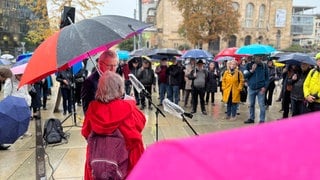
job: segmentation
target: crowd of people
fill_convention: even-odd
[[[158,106],[162,106],[162,101],[166,98],[179,105],[182,98],[184,107],[191,107],[191,113],[197,113],[198,101],[202,115],[207,115],[206,105],[216,106],[215,95],[219,88],[222,95],[222,102],[226,105],[225,120],[236,120],[240,103],[248,100],[249,110],[249,118],[243,123],[255,123],[255,105],[257,99],[259,107],[259,123],[264,123],[266,119],[266,112],[273,103],[273,95],[277,83],[282,82],[280,97],[283,114],[281,118],[293,116],[320,110],[320,86],[319,82],[320,72],[320,52],[316,56],[317,66],[313,67],[307,63],[288,64],[283,68],[276,68],[272,60],[268,60],[263,56],[252,56],[244,58],[239,62],[235,60],[225,61],[221,63],[207,61],[203,59],[189,58],[183,64],[182,60],[162,58],[158,66],[152,67],[151,59],[147,57],[132,58],[129,62],[120,62],[115,51],[107,50],[98,57],[96,70],[89,75],[84,68],[78,74],[74,75],[71,69],[56,73],[56,79],[59,83],[63,101],[63,114],[72,113],[75,102],[84,109],[84,123],[82,129],[82,134],[87,140],[92,132],[103,135],[119,130],[125,141],[129,156],[128,173],[132,169],[142,154],[144,150],[141,134],[146,122],[146,117],[142,111],[148,104],[148,109],[152,110],[151,102],[153,98],[147,97],[145,93],[138,93],[137,89],[132,88],[132,84],[129,78],[129,74],[133,74],[142,84],[150,95],[158,89]],[[24,98],[33,111],[35,117],[40,108],[47,109],[46,103],[52,81],[51,76],[31,85],[17,88],[22,74],[12,74],[11,69],[0,68],[0,79],[4,84],[4,96],[12,95]],[[92,179],[92,169],[88,160],[90,153],[87,146],[87,160],[85,166],[85,179]],[[1,145],[1,149],[7,149],[8,147]],[[31,89],[35,89],[35,94],[33,94]],[[74,89],[75,94],[71,95]],[[128,99],[130,95],[134,97]],[[170,60],[172,64],[168,65]]]

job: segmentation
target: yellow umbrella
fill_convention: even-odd
[[[273,62],[276,68],[277,67],[284,67],[286,65],[284,63],[280,63],[276,60],[273,60]]]

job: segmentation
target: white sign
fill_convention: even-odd
[[[285,27],[286,21],[286,10],[284,9],[277,9],[276,12],[275,23],[275,27]]]

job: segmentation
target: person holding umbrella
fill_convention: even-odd
[[[95,95],[97,88],[98,81],[100,77],[100,75],[104,73],[105,71],[109,71],[116,72],[117,67],[119,62],[118,57],[115,51],[109,49],[109,50],[104,51],[100,56],[98,60],[98,65],[97,69],[98,70],[93,73],[84,81],[81,92],[82,104],[84,114],[85,114],[88,108],[90,102],[95,99]]]
[[[244,75],[247,80],[249,91],[248,91],[250,106],[249,104],[250,115],[248,120],[244,121],[244,123],[254,123],[255,115],[255,105],[256,97],[257,97],[260,110],[259,121],[260,123],[264,123],[265,119],[265,93],[269,83],[269,76],[268,71],[266,66],[267,65],[262,62],[263,57],[261,56],[255,56],[254,58],[254,62],[248,63]]]

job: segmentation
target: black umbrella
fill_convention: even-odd
[[[181,56],[182,54],[179,50],[171,48],[162,48],[160,49],[156,49],[154,53],[158,55],[173,56]]]
[[[292,54],[283,55],[279,57],[278,62],[289,64],[305,63],[308,64],[312,65],[316,65],[316,60],[312,57],[310,55],[303,53],[290,53]]]

